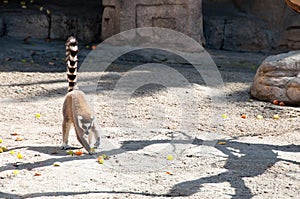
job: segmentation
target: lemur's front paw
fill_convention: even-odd
[[[66,144],[62,144],[60,148],[62,150],[67,150],[72,148],[72,147]]]

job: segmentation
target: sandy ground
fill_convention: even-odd
[[[139,88],[128,98],[119,97],[129,93],[120,93],[114,96],[112,89],[116,82],[131,72],[80,73],[82,87],[93,81],[98,81],[97,92],[87,92],[88,97],[91,101],[102,130],[101,152],[91,155],[85,153],[81,156],[70,155],[65,151],[60,150],[61,140],[62,105],[67,85],[63,60],[64,52],[64,42],[54,41],[49,43],[35,40],[30,44],[25,44],[21,41],[10,38],[0,39],[0,92],[0,132],[1,146],[8,150],[0,154],[0,198],[164,198],[168,197],[193,198],[299,198],[300,176],[300,130],[299,123],[300,109],[295,107],[280,107],[267,102],[261,102],[250,98],[249,91],[256,68],[265,55],[249,53],[236,53],[209,51],[219,67],[224,83],[222,90],[225,94],[222,103],[215,103],[209,94],[211,90],[198,80],[198,75],[189,67],[179,69],[193,81],[190,85],[166,88],[150,85]],[[80,147],[74,132],[70,133],[70,145]],[[104,154],[109,157],[100,165],[97,157]],[[82,57],[88,54],[90,50],[81,50]],[[272,119],[275,114],[279,115],[280,119]],[[241,118],[241,114],[247,114],[247,119]],[[264,116],[261,120],[257,119],[257,115]],[[53,166],[56,161],[60,166]]]

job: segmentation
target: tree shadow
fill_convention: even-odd
[[[116,195],[125,194],[129,194],[138,196],[157,197],[163,197],[163,195],[153,194],[148,193],[144,192],[140,192],[122,191],[92,191],[72,192],[52,192],[34,193],[26,194],[22,195],[9,193],[1,192],[0,190],[0,196],[1,198],[12,199],[22,199],[31,198],[50,197],[55,197],[72,196],[82,195],[91,194],[112,194]]]
[[[224,167],[227,171],[217,175],[201,178],[189,181],[182,182],[177,184],[171,189],[167,195],[174,197],[189,196],[201,191],[202,186],[207,183],[221,183],[226,182],[230,183],[231,187],[235,189],[235,195],[231,195],[233,199],[241,198],[246,199],[254,197],[250,189],[245,184],[243,177],[253,177],[261,175],[269,168],[275,164],[280,161],[286,161],[295,164],[300,165],[300,162],[284,159],[279,158],[277,153],[274,152],[274,150],[278,151],[287,152],[300,152],[300,147],[297,145],[287,145],[281,146],[265,144],[255,144],[245,143],[239,142],[235,140],[225,140],[226,145],[215,145],[215,148],[219,150],[223,153],[228,156],[226,163]],[[202,144],[203,140],[195,140],[198,145]],[[234,154],[238,152],[241,156],[239,157]]]
[[[221,140],[227,143],[224,145],[217,144],[213,147],[220,151],[228,157],[223,168],[228,170],[220,174],[182,182],[175,184],[170,191],[162,196],[167,197],[187,197],[200,192],[204,184],[211,183],[221,183],[228,182],[235,191],[235,195],[231,195],[233,199],[242,198],[252,198],[253,196],[249,187],[247,187],[243,178],[246,177],[255,177],[264,174],[266,170],[275,165],[277,162],[284,161],[294,164],[300,165],[300,161],[296,161],[280,158],[275,151],[288,152],[300,152],[300,146],[291,144],[282,146],[266,144],[260,144],[241,142],[233,139]],[[122,142],[120,148],[104,151],[93,155],[73,156],[68,156],[65,151],[60,151],[58,147],[50,146],[36,146],[18,147],[10,150],[13,150],[23,148],[41,153],[47,154],[55,157],[41,161],[30,163],[11,163],[4,166],[0,167],[0,172],[7,170],[22,169],[29,169],[27,170],[53,165],[54,162],[67,162],[75,160],[81,160],[94,159],[99,155],[104,153],[110,156],[116,155],[130,151],[137,151],[151,145],[164,143],[193,144],[193,146],[200,146],[204,144],[204,140],[198,139],[194,139],[192,143],[190,140],[180,140],[129,140]],[[74,195],[81,194],[79,193],[71,192],[69,193],[60,192],[56,193],[36,193],[24,195],[22,198],[38,197],[43,196],[47,196]],[[130,194],[144,195],[144,193],[127,192]],[[9,193],[0,192],[0,194],[10,196]],[[105,192],[98,192],[99,193],[117,193],[111,191]],[[212,142],[216,143],[220,140],[215,140]],[[157,196],[146,193],[150,196]],[[57,151],[58,152],[53,154],[53,151]]]

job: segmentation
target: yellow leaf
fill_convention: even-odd
[[[10,154],[14,155],[16,153],[14,152],[16,151],[12,150],[11,149]]]
[[[0,139],[0,143],[4,142],[2,141],[4,140]]]
[[[172,155],[168,155],[167,158],[167,160],[171,160],[169,161],[174,160],[174,157]]]
[[[40,113],[36,113],[35,116],[38,120],[41,116],[41,114]]]
[[[59,162],[55,162],[54,161],[53,166],[60,166],[61,163]]]
[[[257,115],[257,119],[261,120],[265,118],[261,115]]]
[[[276,113],[273,117],[273,119],[279,119],[281,117],[278,115]]]
[[[20,153],[18,153],[17,156],[18,159],[22,159],[23,157],[24,156]]]
[[[19,137],[18,137],[14,140],[17,141],[21,141],[25,138]]]
[[[219,141],[218,144],[221,145],[225,145],[228,144],[224,141]]]
[[[100,164],[104,164],[104,159],[98,159],[98,160]]]
[[[21,172],[18,170],[14,170],[13,173],[15,175],[19,174]]]
[[[225,118],[226,120],[227,116],[226,114],[222,114],[221,116],[224,120]]]

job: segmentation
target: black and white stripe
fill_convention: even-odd
[[[68,92],[69,92],[77,88],[76,84],[77,82],[77,76],[76,78],[77,72],[77,64],[78,60],[77,56],[78,52],[78,42],[75,37],[71,36],[70,36],[67,41],[66,44],[66,57],[67,73],[69,85],[68,88]]]

